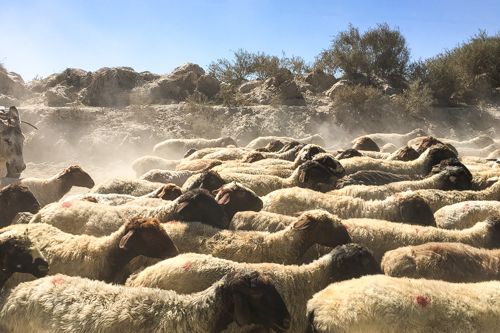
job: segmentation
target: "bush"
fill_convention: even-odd
[[[207,71],[212,74],[220,81],[227,84],[231,84],[237,86],[248,80],[259,78],[264,80],[274,76],[284,69],[290,70],[294,74],[303,74],[312,71],[312,67],[301,57],[297,56],[287,57],[283,51],[282,57],[268,55],[262,52],[251,53],[243,49],[240,49],[234,53],[235,59],[232,61],[225,59],[219,59],[215,62],[210,63]]]
[[[218,113],[214,107],[205,96],[201,100],[197,99],[192,95],[191,95],[186,98],[186,110],[187,114],[185,123],[188,125],[188,130],[189,130],[198,137],[201,137],[211,139],[220,137],[222,129],[222,125],[226,120],[224,115]]]
[[[378,123],[384,111],[390,104],[388,97],[384,96],[381,91],[372,87],[366,87],[359,85],[350,87],[348,86],[342,88],[335,92],[332,106],[332,110],[337,120],[337,123],[341,124],[348,128],[356,126],[369,131],[370,127],[375,123]]]
[[[334,38],[330,47],[322,51],[316,58],[314,67],[322,69],[331,74],[342,73],[348,75],[353,75],[363,73],[370,75],[375,75],[382,78],[391,80],[392,85],[401,85],[404,80],[404,76],[406,72],[410,56],[410,51],[406,44],[406,40],[402,35],[399,28],[391,29],[387,23],[378,24],[376,29],[369,28],[364,34],[360,34],[359,29],[350,24],[348,30],[339,32]]]
[[[394,98],[394,103],[401,108],[408,114],[418,116],[425,115],[426,112],[430,110],[435,101],[433,97],[433,93],[428,84],[423,83],[419,78],[411,83],[408,88],[403,91],[403,94],[399,95]]]
[[[241,92],[235,90],[232,85],[221,84],[219,93],[216,96],[216,100],[221,101],[222,105],[227,107],[234,106],[247,106],[252,105],[244,96]]]
[[[158,112],[152,105],[152,99],[150,95],[139,91],[135,91],[130,94],[130,104],[127,108],[130,110],[134,118],[139,121],[153,121],[158,117]]]
[[[427,60],[425,66],[428,71],[428,80],[432,89],[435,93],[435,97],[440,101],[445,102],[451,99],[462,103],[475,104],[488,97],[489,92],[494,88],[500,87],[500,32],[493,36],[488,36],[485,31],[481,31],[472,37],[467,41],[454,48]]]

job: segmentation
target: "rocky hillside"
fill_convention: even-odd
[[[258,136],[277,135],[301,137],[316,133],[321,134],[329,146],[345,149],[352,138],[368,132],[406,132],[418,127],[435,136],[467,139],[482,133],[497,137],[498,116],[500,108],[491,106],[483,109],[466,107],[434,108],[426,118],[402,114],[389,110],[375,118],[357,118],[347,123],[339,123],[331,109],[336,91],[346,86],[361,85],[374,86],[388,96],[402,92],[383,82],[372,82],[365,77],[339,79],[319,71],[304,75],[285,74],[270,79],[249,81],[238,87],[230,87],[223,85],[197,65],[187,62],[169,74],[161,75],[146,72],[138,73],[129,67],[105,68],[92,72],[70,68],[46,78],[25,83],[20,76],[12,72],[0,71],[0,106],[17,105],[22,119],[36,126],[37,130],[23,124],[23,130],[27,136],[25,149],[26,161],[36,163],[57,163],[69,161],[89,161],[96,164],[121,161],[127,165],[138,156],[150,154],[154,144],[169,138],[179,138],[232,136],[241,146]]]

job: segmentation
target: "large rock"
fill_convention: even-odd
[[[332,75],[324,73],[322,69],[317,69],[310,73],[306,75],[305,81],[320,91],[326,90],[327,89],[337,82],[337,79]]]
[[[325,90],[325,95],[332,99],[334,99],[336,93],[340,90],[346,87],[352,86],[353,85],[350,81],[346,80],[339,80],[338,82],[334,84],[331,88],[326,91]]]
[[[78,91],[82,89],[90,83],[92,78],[92,73],[79,69],[72,68],[68,68],[61,73],[53,74],[44,79],[40,80],[33,80],[28,83],[28,87],[31,91],[36,92],[45,92],[54,87],[59,86],[73,87]]]
[[[70,96],[70,94],[68,90],[68,87],[58,86],[51,88],[45,92],[45,96],[47,103],[48,106],[64,106],[68,104],[73,102]]]
[[[208,97],[209,98],[213,98],[220,90],[220,84],[219,82],[213,75],[209,74],[204,74],[199,77],[195,84],[196,86],[196,91],[202,93]]]
[[[0,71],[0,94],[8,95],[12,96],[17,99],[22,98],[26,91],[25,85],[23,80],[21,76],[14,72]]]
[[[205,74],[205,71],[199,65],[187,62],[178,67],[174,69],[170,75],[172,76],[183,75],[190,72],[194,72],[198,77],[200,77]]]
[[[258,87],[263,83],[262,79],[258,79],[260,78],[243,83],[239,88],[239,91],[244,94],[251,92],[254,89]]]

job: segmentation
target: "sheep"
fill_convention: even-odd
[[[379,146],[372,139],[368,137],[361,137],[352,142],[354,143],[353,144],[352,149],[379,152],[380,150]]]
[[[222,207],[227,216],[230,222],[235,214],[240,211],[260,211],[263,206],[262,200],[251,190],[236,182],[232,182],[222,186],[218,189],[214,191],[215,199]]]
[[[385,275],[396,277],[422,278],[452,282],[457,282],[468,283],[495,280],[500,280],[500,274],[499,266],[500,262],[500,249],[482,249],[460,243],[448,243],[432,242],[420,245],[403,247],[386,252],[381,263]]]
[[[445,191],[434,189],[423,189],[414,191],[412,192],[424,198],[428,203],[432,211],[435,212],[439,209],[445,206],[465,201],[499,200],[500,200],[500,181],[497,180],[494,184],[487,188],[480,191],[469,190],[459,191],[454,190],[452,191]]]
[[[127,220],[137,217],[157,217],[162,223],[175,219],[182,221],[199,221],[222,228],[227,228],[229,224],[227,217],[212,195],[203,189],[196,189],[184,194],[175,200],[160,207],[151,207],[124,205],[120,206],[112,206],[84,201],[76,201],[57,203],[46,206],[35,215],[29,223],[48,223],[67,233],[76,234],[85,234],[97,236],[105,236],[117,230]]]
[[[271,152],[277,152],[281,150],[285,145],[285,144],[283,141],[279,140],[272,140],[274,141],[270,141],[266,146],[261,148],[258,148],[255,150],[259,151],[259,149],[263,149],[264,151]]]
[[[434,214],[437,227],[445,229],[463,229],[472,227],[477,221],[482,221],[492,214],[496,213],[500,214],[500,201],[488,201],[484,200],[482,201],[465,201],[445,206],[437,210]]]
[[[187,170],[179,171],[173,171],[157,169],[152,169],[139,177],[139,179],[148,181],[152,182],[169,183],[174,184],[178,186],[182,186],[188,178],[195,174],[197,174],[208,170],[191,171]]]
[[[17,214],[21,212],[37,213],[40,209],[40,205],[35,197],[23,183],[15,183],[5,187],[0,190],[0,228],[4,227],[11,224]]]
[[[207,190],[211,193],[215,190],[218,189],[227,183],[217,172],[211,170],[211,171],[201,173],[190,177],[186,181],[182,187],[182,192],[184,193],[191,190],[198,188],[203,188]]]
[[[26,168],[26,164],[24,163],[23,150],[23,146],[25,138],[21,130],[20,125],[21,122],[17,108],[12,105],[7,113],[4,108],[0,113],[0,176],[3,177],[13,174],[19,174]],[[6,162],[12,172],[8,172],[6,166]],[[5,124],[4,120],[8,121]]]
[[[398,182],[393,182],[389,184],[379,186],[363,185],[352,185],[328,192],[326,193],[330,195],[350,196],[367,200],[383,200],[389,196],[399,192],[421,189],[439,189],[444,191],[457,190],[467,190],[471,189],[472,183],[468,173],[462,167],[451,167],[451,166],[438,173],[421,180],[414,180]]]
[[[181,255],[175,258],[165,260],[147,268],[127,280],[126,285],[132,287],[143,287],[173,290],[178,293],[187,294],[198,292],[207,288],[226,274],[237,270],[246,268],[258,271],[270,277],[276,284],[277,290],[282,296],[291,316],[291,323],[289,332],[298,332],[303,333],[306,328],[307,322],[305,315],[307,300],[311,298],[315,293],[325,288],[328,284],[362,276],[369,274],[378,274],[382,271],[371,254],[365,247],[354,244],[348,244],[337,247],[329,253],[311,264],[298,266],[294,265],[286,266],[272,263],[256,264],[237,263],[232,261],[221,259],[208,255],[189,253]],[[232,331],[243,331],[240,329]]]
[[[162,200],[174,200],[183,194],[179,186],[172,184],[165,184],[150,193],[139,197],[125,194],[108,193],[106,194],[95,193],[79,194],[67,197],[62,201],[87,200],[112,206],[127,204],[137,204],[138,200],[149,199],[154,199],[158,206],[166,203]]]
[[[209,170],[214,167],[223,163],[221,160],[215,159],[198,159],[196,160],[182,160],[176,167],[175,171],[201,171],[201,172]]]
[[[44,223],[29,225],[29,231],[33,244],[39,249],[50,265],[49,275],[60,273],[72,276],[78,276],[110,282],[114,281],[118,273],[134,258],[141,255],[152,258],[165,259],[178,254],[178,250],[160,223],[158,219],[147,219],[135,218],[126,222],[116,231],[108,236],[100,237],[85,235],[72,235],[64,232],[53,226]],[[8,280],[6,286],[11,287],[15,286],[21,282],[34,280],[24,274],[16,274]],[[27,228],[23,225],[15,225],[1,230],[14,230],[19,232]]]
[[[297,217],[263,211],[238,211],[233,217],[230,223],[229,230],[248,230],[274,232],[285,229],[289,225],[297,221]]]
[[[263,210],[269,212],[288,215],[292,215],[297,212],[315,209],[323,209],[342,218],[369,218],[423,225],[435,225],[434,216],[427,203],[423,198],[410,192],[398,193],[382,201],[367,201],[357,198],[330,195],[317,192],[309,189],[295,188],[276,190],[261,198],[263,202]]]
[[[275,140],[284,141],[297,141],[295,142],[310,144],[308,143],[316,144],[324,146],[325,142],[321,136],[317,134],[313,134],[315,135],[310,136],[300,139],[296,139],[288,137],[269,136],[259,137],[255,139],[248,143],[246,147],[251,149],[255,149],[257,148],[266,146],[270,142]]]
[[[0,294],[0,328],[11,333],[38,332],[64,333],[79,332],[133,333],[140,332],[221,332],[235,321],[240,326],[256,324],[280,333],[289,328],[291,318],[282,298],[269,277],[256,271],[242,270],[228,274],[205,290],[195,294],[183,295],[170,291],[148,288],[136,288],[106,284],[105,282],[91,280],[79,277],[71,277],[59,274],[20,285],[16,288]]]
[[[396,147],[400,147],[407,144],[406,143],[410,140],[416,137],[427,136],[424,130],[420,129],[416,129],[405,134],[385,133],[376,133],[365,135],[363,137],[368,137],[372,139],[379,147],[387,143],[393,143]],[[354,143],[361,138],[359,137],[350,142],[354,144]]]
[[[133,196],[141,196],[146,195],[156,190],[165,184],[157,182],[152,182],[130,178],[122,177],[116,177],[107,179],[93,187],[88,193],[107,194],[111,193],[120,194],[125,194]]]
[[[201,138],[193,139],[172,139],[166,140],[157,144],[153,148],[153,155],[165,158],[174,159],[181,158],[185,152],[192,148],[199,149],[217,147],[237,146],[236,142],[232,138],[228,137],[213,139],[205,139]]]
[[[175,170],[176,166],[182,161],[180,160],[168,160],[157,156],[148,155],[137,158],[133,163],[132,167],[135,172],[137,177],[141,177],[143,175],[147,172],[154,169],[171,170]]]
[[[23,230],[1,231],[0,234],[0,290],[3,288],[7,280],[16,272],[30,274],[38,278],[45,276],[49,270],[49,266],[47,262],[36,246],[35,246],[28,235],[28,231],[25,227]]]
[[[344,159],[341,163],[344,168],[347,175],[354,173],[361,170],[376,170],[389,172],[399,174],[419,175],[423,176],[428,174],[431,170],[433,166],[437,164],[442,160],[450,158],[456,158],[456,156],[448,147],[442,146],[444,147],[435,147],[427,150],[416,159],[412,161],[382,160],[373,159],[368,157],[355,157],[348,159]]]
[[[491,186],[492,185],[497,181],[500,176],[500,170],[496,168],[488,171],[474,172],[474,173],[472,181],[472,189],[477,191],[484,190]]]
[[[333,284],[314,295],[307,303],[307,316],[310,326],[308,332],[327,333],[348,333],[366,332],[381,333],[404,332],[473,332],[490,333],[497,332],[500,325],[500,315],[499,282],[463,283],[452,283],[435,280],[398,278],[381,275],[369,275],[363,277]]]
[[[436,139],[446,144],[450,144],[459,150],[463,148],[480,149],[488,146],[496,142],[490,137],[486,135],[482,134],[477,137],[465,141],[461,141],[443,138]],[[408,144],[415,145],[419,144],[423,138],[416,138],[411,140]]]
[[[428,226],[418,226],[371,219],[347,219],[342,221],[349,233],[353,242],[361,244],[365,246],[373,252],[375,258],[380,262],[385,252],[404,246],[414,245],[418,245],[430,242],[459,242],[477,247],[482,247],[491,249],[500,247],[500,218],[490,217],[485,221],[476,223],[472,228],[461,230],[449,230]]]
[[[262,196],[278,189],[296,186],[316,189],[324,191],[335,188],[337,177],[333,176],[328,170],[317,162],[313,161],[307,161],[299,166],[292,174],[290,177],[284,179],[278,176],[264,175],[259,175],[232,173],[220,173],[221,178],[227,182],[236,181],[241,183],[250,189],[254,191],[257,195]]]
[[[15,178],[4,178],[0,179],[2,186],[21,181],[35,196],[42,207],[50,203],[59,201],[62,197],[70,191],[73,186],[92,188],[95,184],[91,177],[77,165],[74,165],[69,167],[52,177],[47,179],[35,178],[25,178],[20,180]]]
[[[492,144],[480,149],[474,148],[462,148],[458,149],[460,155],[463,156],[473,156],[486,157],[496,150],[500,149],[500,143],[496,142]]]
[[[380,152],[384,152],[391,153],[395,152],[397,149],[397,148],[394,144],[390,143],[388,143],[380,147]]]
[[[362,170],[346,176],[337,181],[336,189],[341,189],[347,186],[356,185],[373,185],[378,186],[396,182],[415,180],[415,178],[408,175],[401,174],[394,174],[389,172],[374,170]]]

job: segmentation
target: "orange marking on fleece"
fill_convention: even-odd
[[[73,204],[70,202],[62,202],[61,206],[65,208],[69,208],[72,207]]]
[[[429,303],[427,299],[423,296],[419,295],[420,296],[416,296],[415,301],[416,303],[425,308],[427,308],[429,307]]]

